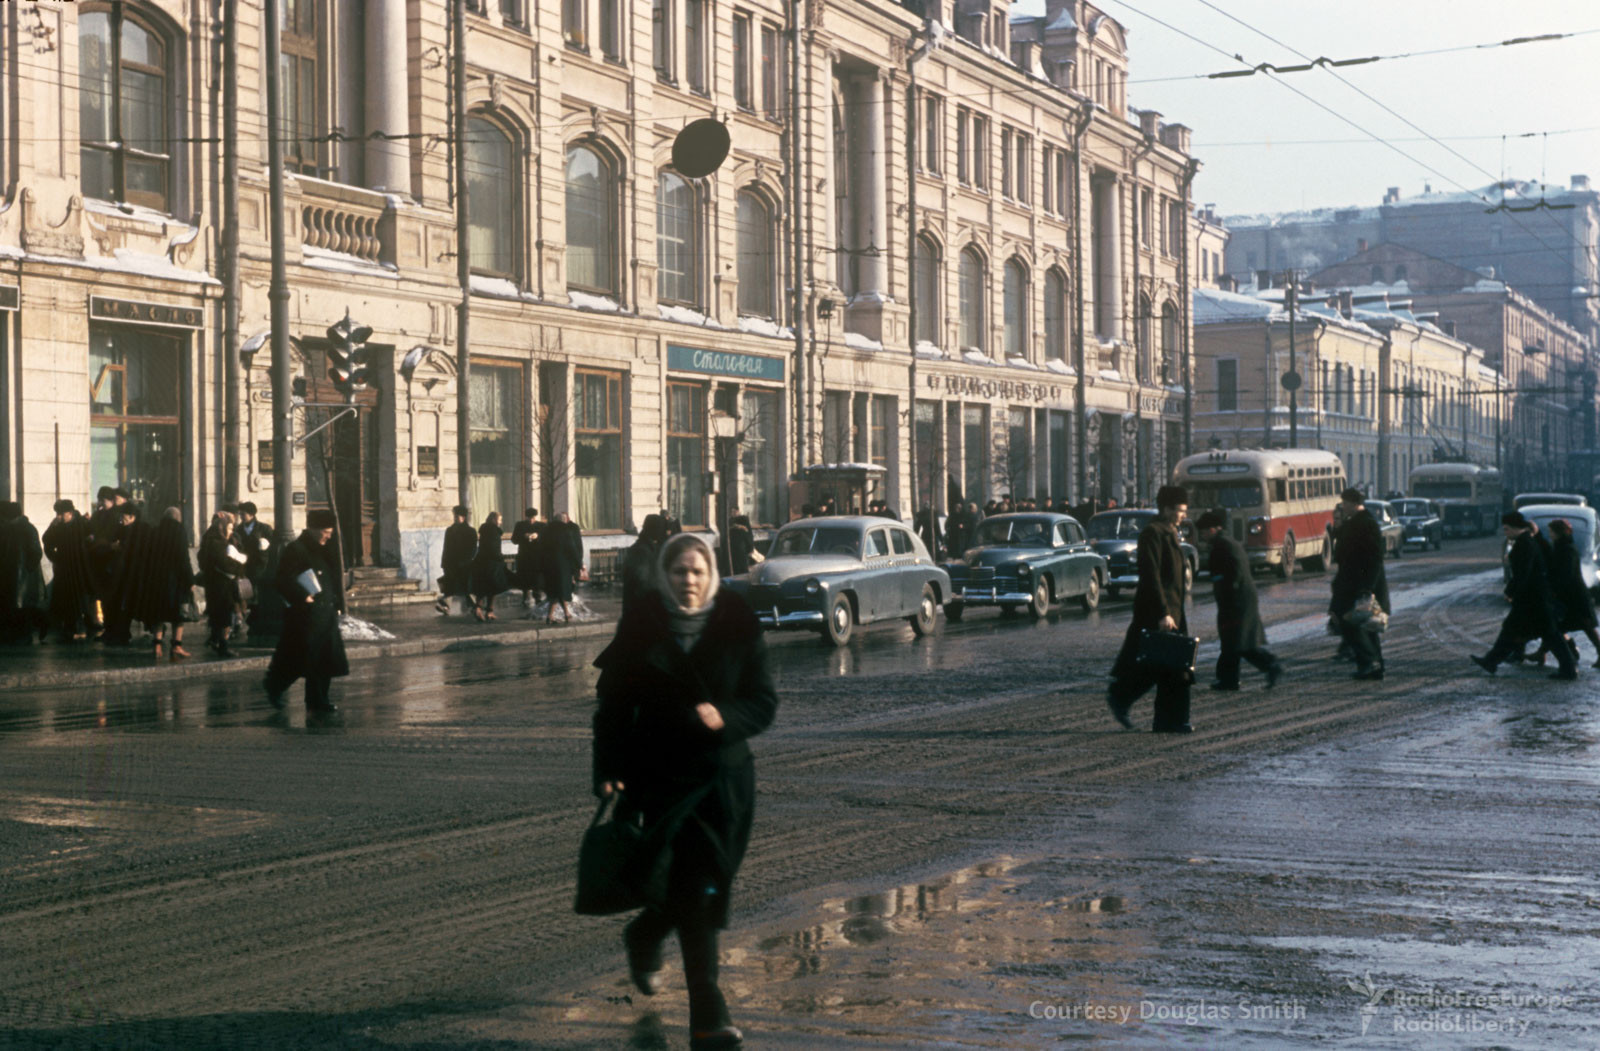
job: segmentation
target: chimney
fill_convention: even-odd
[[[1585,174],[1573,174],[1570,179],[1570,189],[1575,192],[1582,191],[1588,191],[1590,188],[1589,176]]]
[[[1341,315],[1347,319],[1351,318],[1353,311],[1353,292],[1349,289],[1341,289],[1338,294],[1338,308]]]
[[[1160,137],[1162,144],[1181,154],[1188,155],[1191,150],[1191,130],[1187,125],[1173,123],[1163,126],[1160,133]]]
[[[1389,187],[1386,192],[1383,199],[1383,204],[1389,204],[1397,202],[1400,198],[1400,191],[1399,187]]]
[[[1160,119],[1161,115],[1158,111],[1150,110],[1140,110],[1139,115],[1139,120],[1141,131],[1146,140],[1155,140],[1160,132]]]
[[[1457,333],[1455,320],[1441,320],[1438,324],[1448,337],[1456,338]]]
[[[1369,241],[1365,238],[1359,238],[1357,244],[1357,251],[1363,253],[1369,250]]]
[[[1256,288],[1259,290],[1266,290],[1275,287],[1273,283],[1272,275],[1269,270],[1256,270]]]

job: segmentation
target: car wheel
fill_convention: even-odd
[[[1100,596],[1100,574],[1096,572],[1091,572],[1085,591],[1078,599],[1085,612],[1092,612],[1098,607]]]
[[[854,628],[854,615],[849,598],[844,594],[836,594],[832,599],[828,609],[824,630],[825,637],[833,646],[842,646],[848,642]]]
[[[1292,579],[1296,568],[1295,553],[1295,540],[1292,533],[1285,538],[1280,554],[1281,560],[1277,568],[1277,574],[1281,579],[1286,580]]]
[[[1325,571],[1330,560],[1330,541],[1325,532],[1318,554],[1307,558],[1305,568],[1314,572],[1320,572]]]
[[[928,634],[934,629],[938,606],[933,586],[925,583],[916,613],[908,618],[915,635],[920,637]]]
[[[954,600],[945,605],[944,611],[947,620],[953,622],[958,622],[962,619],[964,612],[964,603]]]
[[[1050,604],[1050,584],[1047,578],[1040,577],[1034,584],[1027,610],[1034,619],[1039,619],[1045,616],[1048,612]]]
[[[1194,566],[1185,559],[1184,578],[1184,589],[1186,595],[1192,592],[1195,575]]]

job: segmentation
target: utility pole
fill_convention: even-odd
[[[268,1],[265,5],[265,49],[268,139],[270,272],[269,290],[272,367],[272,433],[274,481],[274,523],[278,548],[297,536],[293,526],[293,498],[291,368],[289,345],[289,290],[286,276],[284,215],[284,168],[281,119],[282,97],[281,86],[280,3]]]
[[[1296,350],[1296,317],[1299,291],[1297,271],[1286,271],[1285,302],[1288,312],[1289,366],[1282,379],[1282,384],[1288,393],[1289,403],[1290,449],[1298,448],[1297,392],[1301,384],[1301,377],[1297,371]]]
[[[240,318],[240,266],[238,139],[238,0],[224,0],[222,11],[223,25],[222,85],[223,93],[223,171],[222,175],[224,302],[223,342],[225,389],[224,436],[224,501],[235,504],[240,498],[241,451],[240,417],[245,408],[241,403]]]
[[[798,476],[805,470],[810,444],[807,440],[811,418],[811,402],[810,377],[805,368],[805,344],[809,305],[805,254],[807,213],[804,207],[804,196],[809,187],[803,177],[804,165],[808,152],[802,138],[808,124],[803,125],[800,68],[803,59],[802,36],[805,9],[804,0],[792,0],[790,7],[791,50],[788,124],[790,209],[791,213],[791,250],[792,326],[794,342],[794,374],[796,413],[793,425],[796,451],[793,476]]]
[[[456,250],[458,282],[460,286],[457,333],[457,430],[458,502],[470,509],[472,466],[470,439],[470,368],[469,335],[471,307],[471,261],[469,239],[468,189],[466,147],[467,138],[464,0],[452,0],[452,28],[455,47],[452,94],[452,106],[455,116],[455,175],[457,234]]]

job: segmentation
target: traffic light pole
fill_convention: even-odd
[[[289,297],[285,257],[283,147],[281,139],[280,30],[279,3],[265,3],[265,52],[267,103],[269,194],[270,286],[272,430],[275,536],[279,549],[297,535],[293,527],[293,499],[291,367],[289,335]]]
[[[467,137],[464,0],[452,0],[452,24],[455,49],[453,73],[452,102],[455,118],[455,183],[457,222],[456,252],[460,301],[458,306],[457,345],[457,423],[458,503],[470,509],[472,463],[470,440],[470,375],[469,328],[471,308],[468,193],[466,146]]]

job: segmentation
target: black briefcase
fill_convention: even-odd
[[[1197,662],[1199,638],[1168,631],[1153,631],[1146,629],[1141,632],[1136,658],[1137,664],[1154,673],[1164,675],[1178,675],[1193,674]]]

